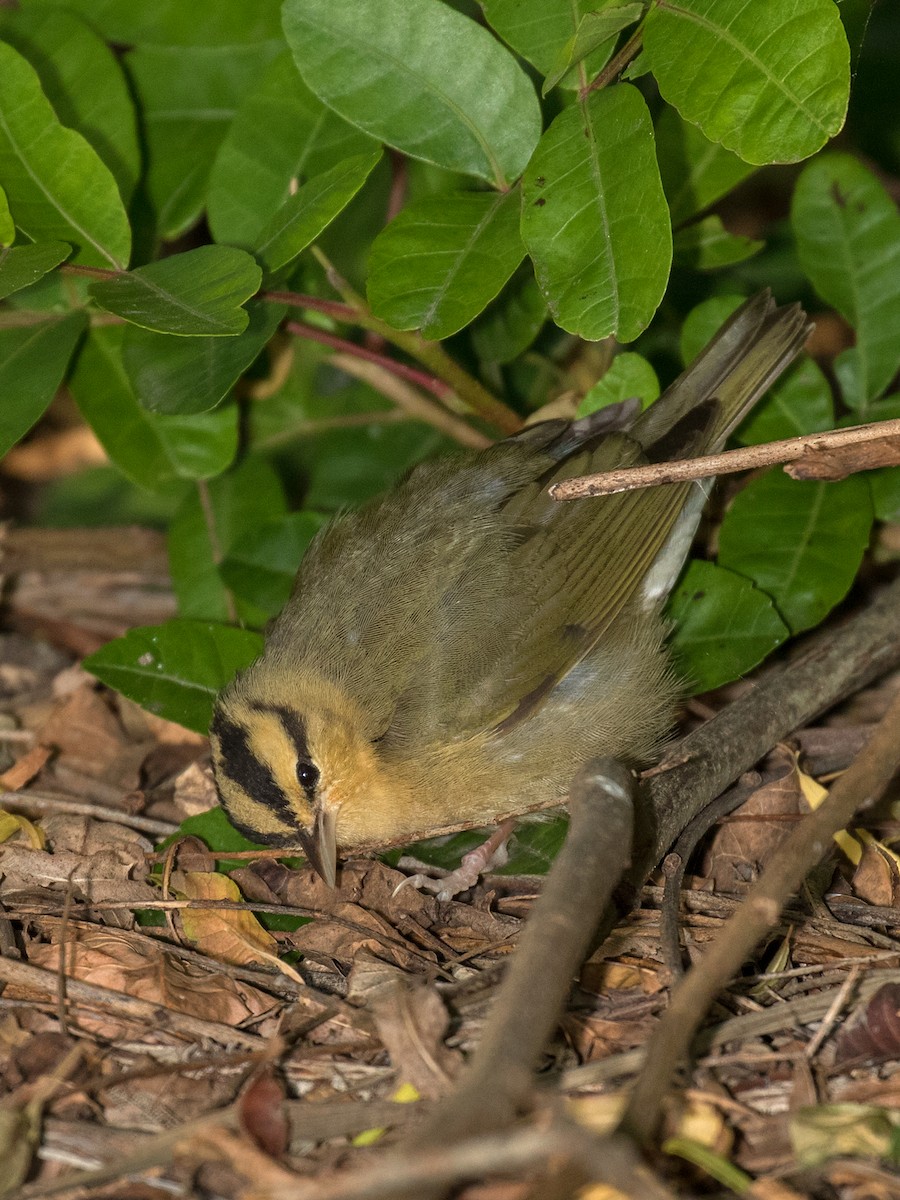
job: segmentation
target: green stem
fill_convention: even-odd
[[[580,91],[579,98],[583,100],[590,92],[600,90],[613,81],[638,54],[642,48],[643,32],[644,24],[646,20],[646,15],[622,47],[605,66],[592,83]]]
[[[299,321],[290,320],[284,324],[287,331],[299,337],[326,345],[343,353],[377,364],[392,374],[404,379],[442,400],[446,399],[450,387],[446,382],[404,364],[393,361],[385,356],[318,328]]]
[[[399,331],[373,315],[364,300],[338,272],[317,246],[311,246],[312,252],[323,267],[331,285],[354,312],[356,322],[362,327],[380,335],[427,367],[433,374],[446,381],[457,395],[468,407],[502,432],[509,434],[517,432],[522,426],[522,420],[514,411],[504,404],[446,353],[439,343],[428,341],[414,331]]]
[[[64,263],[59,268],[61,274],[80,276],[104,280],[117,277],[127,272],[120,270],[108,269],[81,265]]]

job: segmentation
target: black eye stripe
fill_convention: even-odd
[[[219,710],[215,715],[210,731],[219,743],[219,769],[253,800],[272,810],[293,826],[297,826],[297,817],[269,768],[257,758],[250,748],[248,731],[241,726],[228,720]]]

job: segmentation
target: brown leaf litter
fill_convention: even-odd
[[[489,878],[464,902],[446,902],[398,885],[403,875],[375,859],[347,862],[339,892],[330,892],[313,872],[264,854],[227,869],[193,839],[171,850],[164,880],[156,847],[163,834],[213,802],[205,740],[147,715],[72,668],[68,653],[6,633],[0,663],[0,783],[15,790],[6,807],[34,823],[0,824],[0,1143],[24,1196],[36,1197],[68,1178],[97,1195],[129,1176],[128,1196],[203,1195],[244,1198],[329,1194],[339,1171],[375,1164],[427,1102],[447,1095],[478,1035],[538,882]],[[755,1176],[753,1195],[782,1196],[800,1157],[821,1186],[843,1197],[888,1196],[878,1155],[900,1109],[899,795],[896,790],[859,821],[789,907],[771,940],[721,997],[699,1044],[687,1089],[668,1115],[668,1129]],[[679,900],[681,935],[689,957],[700,955],[786,832],[815,799],[815,788],[845,768],[900,682],[896,677],[868,690],[770,756],[757,792],[693,855]],[[673,982],[662,955],[660,878],[654,878],[599,952],[585,964],[543,1068],[545,1081],[588,1108],[615,1112]],[[675,1188],[701,1189],[703,1176],[674,1158],[657,1164]],[[512,1180],[467,1187],[467,1198],[525,1194]],[[847,1153],[840,1163],[821,1157],[821,1145],[838,1132]],[[293,978],[274,969],[273,955],[290,962]],[[794,1196],[815,1193],[793,1175]]]

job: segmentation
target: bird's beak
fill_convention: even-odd
[[[298,838],[309,863],[329,887],[334,888],[336,884],[337,847],[336,842],[336,812],[326,805],[321,805],[317,811],[315,827],[310,834],[301,833]]]

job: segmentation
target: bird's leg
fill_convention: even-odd
[[[440,877],[435,877],[421,873],[409,877],[399,885],[394,894],[406,885],[436,893],[437,900],[448,900],[476,885],[483,873],[504,865],[508,860],[507,842],[517,823],[516,819],[512,818],[504,821],[497,827],[487,840],[463,856],[459,868]]]

